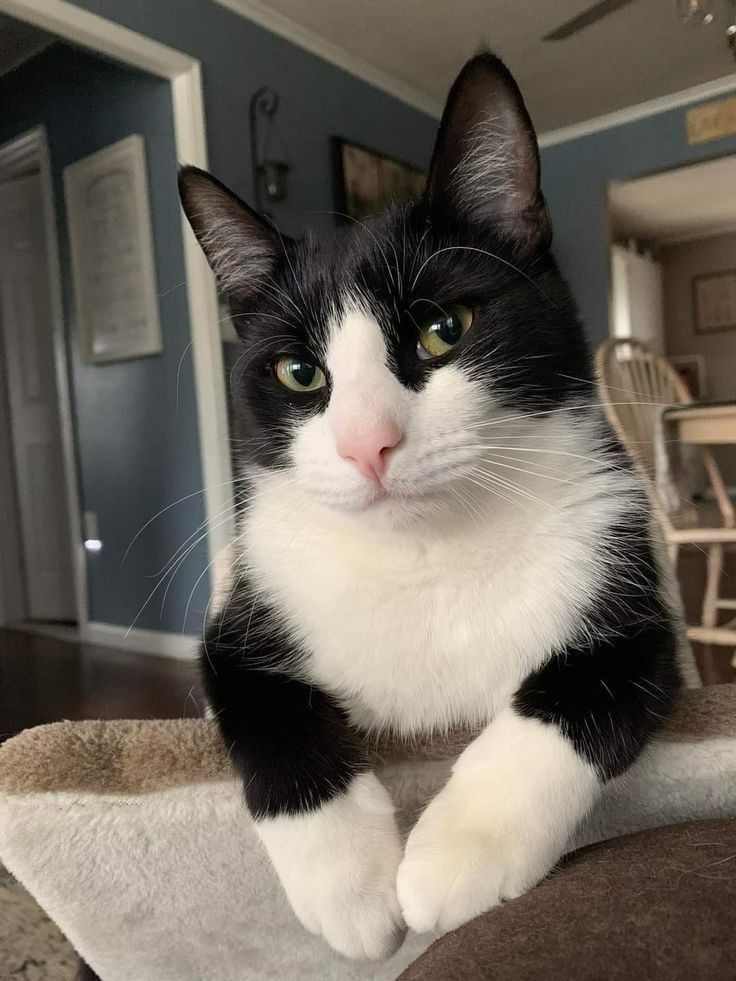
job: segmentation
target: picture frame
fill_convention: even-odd
[[[695,333],[705,334],[736,329],[736,268],[713,273],[694,276],[692,282],[693,320]]]
[[[381,211],[393,201],[408,201],[418,198],[422,193],[426,184],[426,172],[407,163],[349,140],[333,136],[331,140],[336,208],[342,220],[361,220]]]
[[[75,303],[76,324],[82,355],[87,362],[100,364],[158,354],[162,351],[162,342],[144,138],[135,133],[65,167],[63,175]]]
[[[698,354],[670,356],[668,359],[695,401],[704,401],[707,397],[707,384],[705,356]]]

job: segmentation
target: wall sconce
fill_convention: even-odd
[[[280,100],[278,94],[268,87],[262,87],[254,93],[249,106],[250,140],[254,191],[256,209],[261,213],[267,213],[264,209],[264,194],[268,201],[279,201],[285,199],[288,193],[288,176],[290,168],[284,146],[275,122]],[[259,139],[259,122],[264,122],[265,130],[263,141]]]

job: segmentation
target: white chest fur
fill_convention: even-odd
[[[367,728],[389,727],[407,733],[437,729],[454,724],[484,722],[506,703],[519,683],[555,649],[569,641],[583,626],[584,610],[602,584],[601,537],[626,504],[613,474],[602,474],[548,491],[547,500],[510,505],[493,499],[481,515],[469,515],[447,534],[441,525],[408,531],[374,531],[314,504],[292,482],[269,479],[268,492],[256,492],[243,535],[254,586],[281,610],[306,652],[305,675],[338,697],[358,724]]]

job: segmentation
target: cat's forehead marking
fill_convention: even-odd
[[[382,375],[389,371],[385,336],[375,316],[356,300],[349,298],[342,306],[341,312],[331,318],[326,346],[326,365],[335,385],[353,384],[370,376]]]
[[[366,304],[348,298],[331,320],[326,351],[326,366],[331,378],[332,390],[327,413],[330,427],[338,438],[369,433],[377,426],[388,421],[395,425],[401,427],[407,405],[408,393],[390,369],[385,336],[377,319]]]

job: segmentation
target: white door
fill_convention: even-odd
[[[43,620],[76,620],[73,562],[63,461],[50,308],[50,292],[41,182],[37,174],[0,183],[0,329],[7,387],[19,515],[27,618]]]

